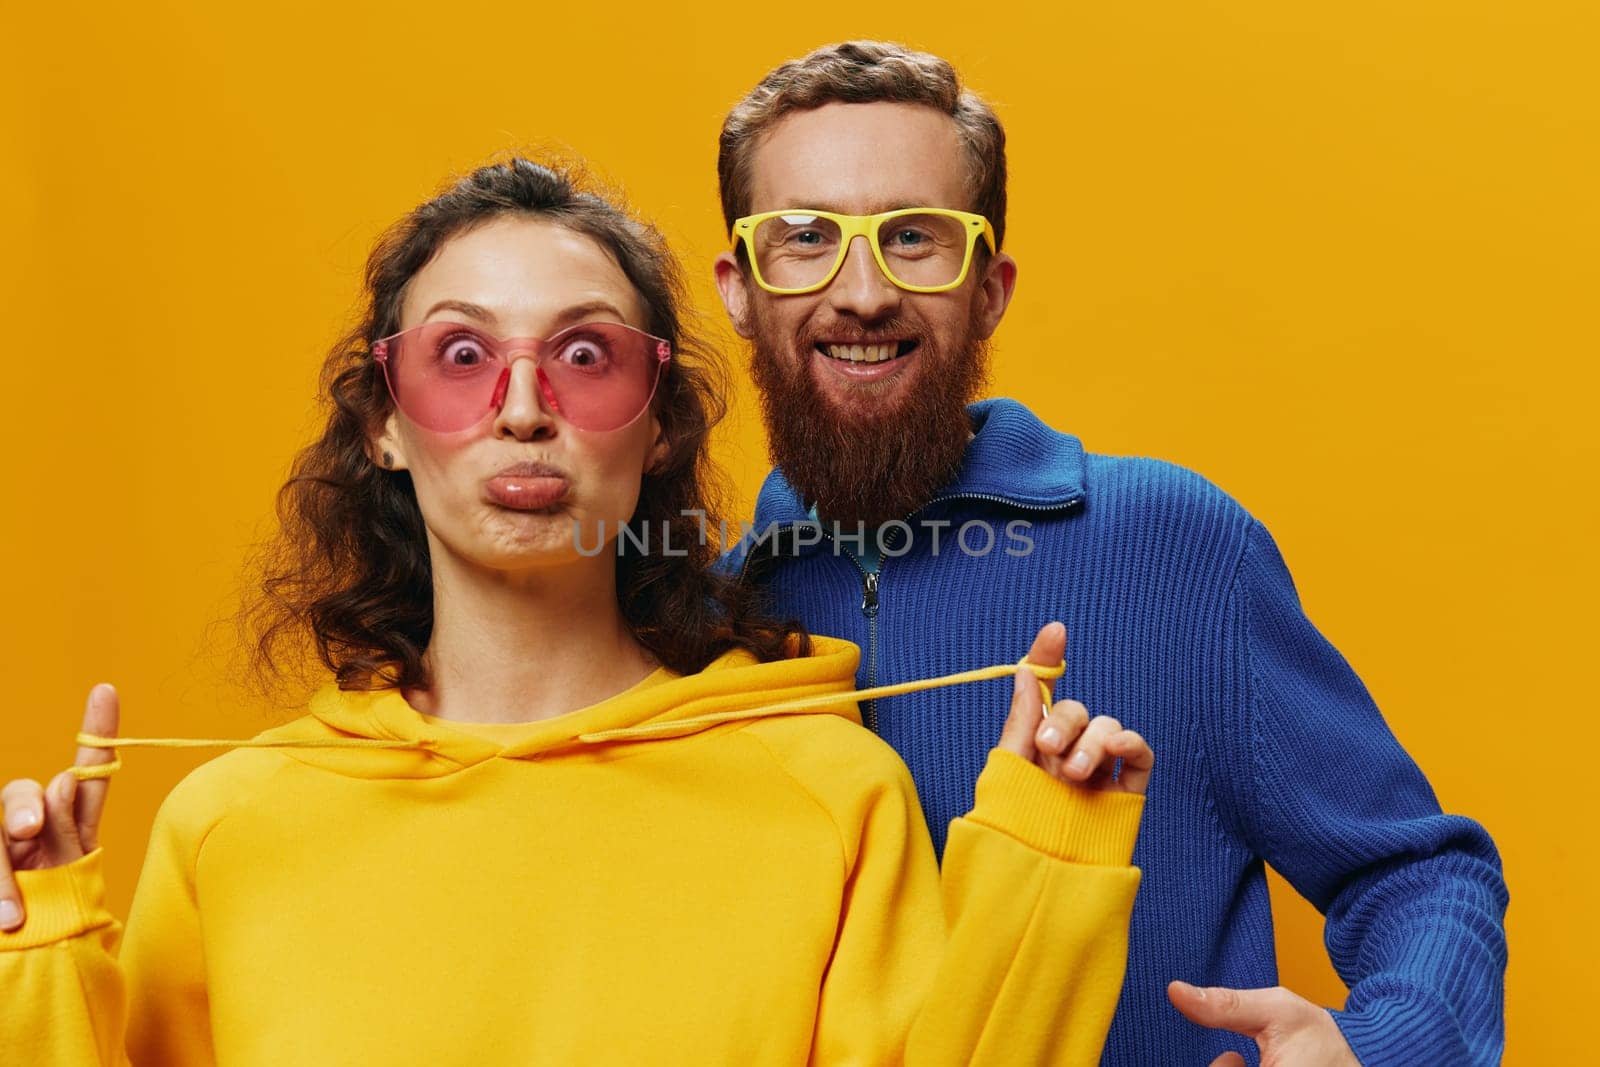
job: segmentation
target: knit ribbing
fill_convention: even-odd
[[[882,561],[873,619],[862,612],[862,575],[827,542],[774,556],[746,542],[729,561],[769,592],[778,611],[863,647],[858,685],[885,684],[1017,659],[1044,621],[1060,618],[1067,626],[1066,672],[1055,691],[1142,732],[1157,755],[1134,861],[1144,874],[1133,917],[1127,978],[1102,1062],[1113,1066],[1206,1063],[1230,1047],[1256,1062],[1252,1041],[1188,1024],[1168,1003],[1164,987],[1174,977],[1202,985],[1260,987],[1278,982],[1264,864],[1270,863],[1328,916],[1327,939],[1333,963],[1352,990],[1337,1023],[1363,1063],[1497,1063],[1503,1040],[1506,891],[1495,846],[1476,822],[1442,814],[1427,781],[1391,733],[1356,673],[1307,618],[1272,537],[1243,507],[1201,476],[1161,460],[1086,454],[1077,439],[1051,430],[1015,401],[998,399],[971,407],[975,437],[956,480],[913,518],[911,549]],[[950,821],[972,808],[974,784],[1010,706],[1008,684],[988,682],[879,700],[875,724],[913,772],[936,847],[942,851]],[[805,508],[776,471],[758,500],[756,529],[805,521]],[[972,520],[987,523],[998,539],[987,554],[962,551],[952,534]],[[1031,552],[1010,555],[1005,530],[1024,521]]]

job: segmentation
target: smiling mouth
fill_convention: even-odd
[[[892,341],[870,344],[844,344],[816,343],[815,350],[826,357],[844,362],[861,363],[877,363],[886,362],[905,356],[919,347],[918,342],[911,340]]]

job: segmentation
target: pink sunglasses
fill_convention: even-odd
[[[450,321],[432,321],[372,342],[369,352],[383,368],[390,394],[403,415],[435,433],[466,430],[502,408],[516,359],[533,358],[538,386],[549,409],[580,430],[599,431],[619,429],[633,422],[647,409],[673,351],[670,342],[617,322],[585,322],[563,329],[548,339],[528,338],[501,339],[471,325]]]

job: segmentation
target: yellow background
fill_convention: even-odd
[[[714,170],[716,132],[726,107],[775,63],[833,38],[887,36],[946,54],[996,104],[1011,134],[1010,249],[1021,263],[1019,293],[998,339],[994,392],[1018,397],[1097,451],[1159,455],[1206,473],[1262,518],[1278,537],[1311,616],[1355,665],[1448,808],[1483,820],[1501,846],[1511,888],[1508,1063],[1587,1059],[1597,956],[1594,838],[1596,502],[1594,269],[1597,247],[1596,21],[1590,3],[1162,2],[1072,5],[805,3],[670,11],[591,5],[289,2],[254,10],[164,2],[8,13],[0,76],[5,361],[0,394],[0,542],[7,594],[0,643],[9,662],[0,775],[45,778],[68,763],[85,692],[98,679],[119,684],[128,735],[249,736],[264,718],[227,683],[224,631],[244,546],[269,528],[271,497],[312,424],[315,368],[355,306],[359,267],[375,234],[451,174],[509,147],[565,146],[620,182],[687,260],[705,316],[727,340],[708,265],[721,243]],[[155,805],[200,754],[132,750],[115,784],[106,829],[114,906],[126,909]],[[1274,882],[1284,983],[1324,1003],[1342,1002],[1313,910]],[[749,390],[742,386],[724,451],[747,506],[766,466]]]

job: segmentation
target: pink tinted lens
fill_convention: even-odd
[[[647,407],[670,352],[666,342],[618,323],[583,323],[563,331],[546,341],[531,339],[500,340],[471,327],[452,322],[432,322],[388,339],[384,368],[393,398],[409,419],[438,433],[466,430],[502,407],[510,380],[510,367],[516,359],[536,353],[539,365],[538,385],[543,403],[576,428],[594,431],[617,429],[635,420]]]
[[[624,325],[612,323],[583,323],[563,331],[548,341],[541,369],[558,408],[558,413],[576,428],[594,431],[617,429],[631,423],[642,414],[652,398],[669,350],[665,342]]]
[[[498,408],[495,394],[505,368],[496,339],[479,331],[455,322],[432,322],[389,338],[384,368],[391,393],[402,412],[417,424],[437,432],[452,432],[469,428]]]

